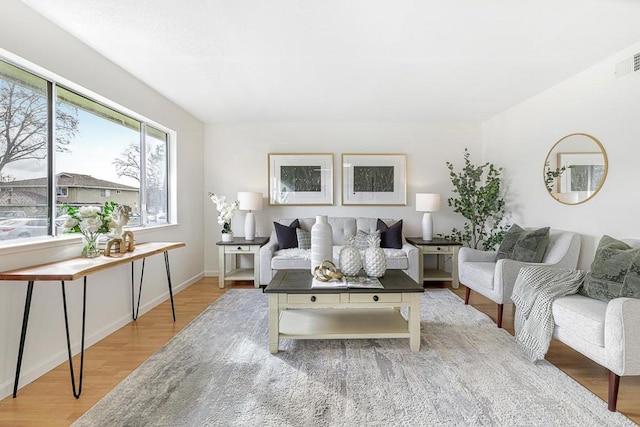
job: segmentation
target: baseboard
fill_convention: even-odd
[[[57,367],[62,363],[68,363],[68,356],[65,350],[54,355],[29,371],[21,370],[19,390],[28,384]],[[92,334],[85,337],[85,350],[129,323],[132,321],[130,313],[125,315]],[[169,294],[168,289],[164,293],[140,306],[140,317],[158,305],[169,299]],[[177,286],[172,286],[174,296],[204,277],[204,273],[200,273],[182,282]],[[0,385],[0,400],[13,394],[13,379]],[[71,351],[74,356],[80,353],[80,343],[72,344]],[[78,366],[74,366],[76,373],[78,372]]]
[[[213,270],[215,271],[205,271],[204,274],[205,277],[219,277],[219,271],[217,270]]]

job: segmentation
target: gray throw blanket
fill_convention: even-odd
[[[550,344],[554,330],[554,321],[552,313],[552,304],[555,298],[576,293],[582,282],[586,273],[582,271],[569,269],[557,269],[541,266],[526,266],[520,270],[514,286],[512,298],[516,308],[514,324],[515,328],[515,341],[522,347],[529,359],[533,362],[544,359]]]

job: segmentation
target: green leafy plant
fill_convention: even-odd
[[[545,162],[545,185],[547,189],[550,193],[553,192],[553,184],[556,178],[562,175],[566,170],[574,167],[574,165],[566,166],[562,166],[561,168],[557,168],[553,171],[549,166],[549,162]]]
[[[478,249],[491,250],[502,241],[508,227],[504,222],[505,216],[505,202],[501,194],[501,176],[503,169],[499,168],[488,162],[481,165],[473,165],[469,159],[470,153],[465,148],[464,161],[464,168],[458,172],[454,171],[454,166],[451,162],[446,163],[454,189],[453,190],[454,196],[448,199],[448,205],[453,207],[454,212],[461,214],[467,220],[462,230],[454,228],[448,238],[466,244],[471,248]]]

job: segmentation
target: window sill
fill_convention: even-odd
[[[80,234],[64,234],[59,236],[48,236],[16,241],[11,240],[5,241],[0,241],[0,256],[31,252],[39,250],[64,247],[79,244],[82,238]],[[164,231],[173,228],[178,227],[178,224],[164,224],[142,227],[133,227],[126,230],[133,231],[134,235],[138,236],[142,236]]]

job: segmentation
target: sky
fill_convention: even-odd
[[[90,175],[95,178],[101,179],[137,187],[139,186],[138,181],[125,177],[118,177],[113,161],[121,155],[129,144],[134,143],[139,144],[139,132],[109,121],[87,112],[78,108],[78,134],[68,146],[69,153],[56,153],[55,162],[56,173],[66,172]],[[4,169],[3,174],[13,176],[16,180],[46,177],[46,160],[25,160],[10,163]]]

